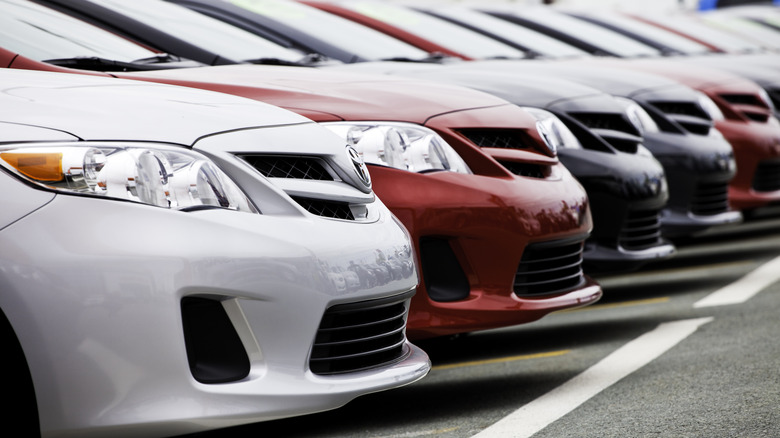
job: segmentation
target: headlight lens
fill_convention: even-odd
[[[544,141],[553,154],[557,154],[557,148],[582,149],[583,147],[577,138],[561,120],[551,112],[542,109],[531,107],[521,107],[537,119],[536,126],[537,130]]]
[[[97,144],[73,144],[11,145],[0,147],[0,165],[33,183],[57,191],[133,201],[165,208],[180,209],[203,207],[217,207],[252,212],[257,211],[238,186],[207,157],[189,150],[161,145]]]
[[[764,88],[760,88],[758,92],[759,96],[764,102],[773,113],[776,109],[772,100],[769,94]]]
[[[659,132],[659,127],[649,114],[640,106],[634,101],[630,99],[621,97],[615,97],[615,100],[622,104],[629,120],[637,129],[642,134]]]
[[[445,142],[438,134],[427,128],[417,125],[404,123],[382,122],[329,122],[321,124],[342,137],[347,143],[355,148],[366,163],[378,164],[398,169],[419,172],[442,170],[468,174],[472,173],[468,166],[452,147]]]

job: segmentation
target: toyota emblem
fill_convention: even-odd
[[[371,187],[371,178],[368,169],[363,160],[360,156],[358,152],[355,148],[351,146],[347,146],[346,149],[347,155],[351,162],[354,170],[360,181],[367,187]]]

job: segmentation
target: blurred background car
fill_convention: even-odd
[[[431,369],[427,355],[405,339],[405,321],[418,278],[413,269],[392,280],[348,289],[333,287],[327,273],[353,265],[372,266],[378,251],[413,264],[409,235],[356,172],[355,164],[343,142],[325,129],[296,114],[250,100],[198,90],[91,76],[0,69],[0,184],[4,208],[0,209],[0,327],[6,352],[1,370],[16,380],[6,392],[12,400],[15,433],[25,436],[168,436],[334,409],[361,395],[413,383]],[[308,162],[332,178],[326,181],[263,174],[264,163],[282,161]],[[341,200],[365,214],[352,220],[322,218],[301,207],[300,196],[313,201]]]

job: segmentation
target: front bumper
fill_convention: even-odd
[[[42,436],[167,436],[315,412],[339,407],[357,396],[414,382],[426,375],[431,365],[424,352],[404,340],[404,356],[398,361],[366,370],[334,375],[316,375],[309,368],[309,356],[323,313],[331,306],[396,296],[416,287],[415,271],[366,288],[346,290],[334,286],[327,275],[332,267],[347,269],[351,264],[374,264],[380,255],[412,261],[408,238],[386,209],[375,222],[357,224],[311,217],[271,216],[220,210],[186,212],[166,210],[132,203],[58,194],[0,231],[0,305],[14,327],[26,355],[35,386]],[[222,301],[251,362],[248,376],[240,380],[217,384],[200,383],[191,375],[182,328],[182,298],[201,297]],[[0,172],[0,186],[19,192],[39,192]]]

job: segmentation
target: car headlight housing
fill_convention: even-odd
[[[697,100],[700,106],[709,116],[713,121],[720,121],[725,119],[725,117],[720,109],[714,101],[705,94],[697,91]]]
[[[472,173],[469,167],[452,147],[434,131],[422,126],[407,123],[385,122],[328,122],[320,124],[343,138],[348,144],[356,149],[366,163],[376,164],[414,172],[447,171],[468,174]]]
[[[641,135],[645,135],[647,133],[655,133],[660,131],[659,127],[650,115],[641,106],[631,99],[620,97],[615,97],[615,100],[619,102],[623,107],[629,121],[634,125]]]
[[[575,135],[571,131],[559,118],[549,111],[532,107],[520,107],[524,110],[536,118],[536,128],[545,143],[552,153],[552,155],[556,155],[558,148],[579,149],[583,148],[581,144]]]
[[[241,190],[220,168],[204,155],[186,149],[157,144],[99,143],[63,143],[8,145],[0,146],[0,165],[26,180],[45,188],[59,192],[125,200],[171,209],[223,208],[257,213],[256,209]]]

